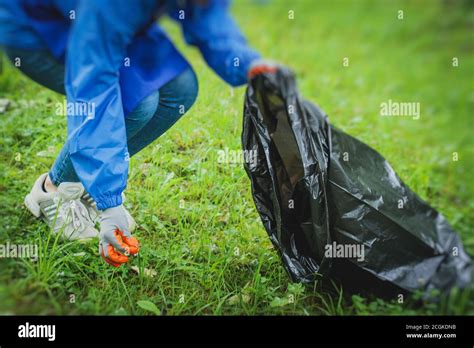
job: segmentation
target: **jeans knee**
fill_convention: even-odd
[[[125,120],[126,122],[127,137],[129,138],[134,135],[147,124],[153,117],[158,107],[159,103],[159,91],[156,91],[151,94],[142,100],[132,112],[126,116]]]
[[[177,116],[180,117],[186,113],[192,106],[196,100],[198,95],[198,82],[197,77],[194,71],[190,68],[182,73],[174,80],[167,87],[172,90],[173,97],[169,98],[164,97],[161,101],[164,105],[171,101],[170,106],[172,105],[176,108],[178,112]]]
[[[191,69],[190,69],[185,73],[188,75],[187,78],[189,81],[187,89],[185,94],[185,99],[184,103],[186,110],[189,110],[195,102],[197,98],[199,89],[197,76],[196,76],[195,72]]]

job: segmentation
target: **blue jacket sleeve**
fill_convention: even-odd
[[[154,0],[130,1],[126,0],[79,1],[74,22],[71,28],[67,52],[65,85],[68,104],[68,143],[72,162],[77,174],[87,191],[95,200],[99,209],[104,209],[122,204],[121,192],[126,188],[129,157],[127,147],[125,124],[119,81],[119,70],[125,58],[128,45],[135,34],[146,26],[153,12]]]
[[[260,57],[258,53],[249,47],[245,38],[240,31],[237,25],[229,13],[229,1],[225,0],[209,0],[206,4],[200,5],[196,2],[188,2],[189,5],[184,9],[173,8],[168,15],[181,24],[184,36],[187,43],[198,47],[209,66],[224,80],[232,86],[238,86],[247,83],[247,72],[252,61]]]

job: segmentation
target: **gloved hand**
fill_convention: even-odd
[[[129,226],[124,207],[121,205],[115,207],[109,208],[101,212],[100,219],[100,225],[101,225],[99,237],[99,254],[103,257],[105,261],[115,267],[118,267],[122,264],[128,262],[128,255],[132,254],[133,255],[137,254],[139,250],[139,244],[136,238],[132,236],[129,230]]]
[[[249,80],[253,78],[255,76],[259,74],[268,73],[272,73],[276,72],[276,71],[280,65],[277,63],[273,61],[265,59],[257,59],[250,64],[249,70],[247,75]]]

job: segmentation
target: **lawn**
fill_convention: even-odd
[[[135,234],[142,243],[141,255],[124,267],[113,269],[98,257],[97,240],[84,243],[59,241],[42,223],[32,217],[23,206],[23,199],[38,175],[48,170],[65,140],[66,120],[53,112],[63,97],[28,80],[3,59],[3,70],[0,76],[0,97],[11,101],[8,110],[0,114],[0,243],[39,245],[39,260],[34,263],[24,259],[0,259],[0,314],[110,314],[225,315],[284,314],[293,315],[474,314],[474,297],[461,293],[438,303],[421,303],[414,297],[399,301],[351,294],[337,287],[321,290],[318,284],[307,287],[291,282],[268,238],[252,201],[249,181],[241,163],[218,163],[219,150],[240,150],[244,87],[233,89],[222,82],[205,64],[196,49],[185,46],[178,27],[164,19],[163,25],[192,64],[199,78],[200,90],[197,103],[171,130],[131,160],[126,205],[140,225]],[[234,2],[232,11],[250,43],[264,55],[295,69],[301,94],[321,106],[329,115],[333,124],[370,145],[383,154],[410,187],[445,216],[462,238],[469,254],[474,256],[474,153],[472,112],[474,105],[474,8],[465,1],[427,1],[304,0],[286,1],[240,0]],[[420,103],[421,117],[380,117],[380,104],[389,100]],[[135,266],[142,271],[139,275],[130,266]]]

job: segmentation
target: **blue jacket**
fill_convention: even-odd
[[[246,41],[228,12],[229,0],[210,0],[204,5],[188,0],[0,0],[0,45],[29,49],[47,49],[66,66],[65,87],[68,104],[93,106],[95,111],[92,115],[68,115],[68,140],[71,151],[71,160],[78,175],[85,188],[96,201],[100,210],[122,204],[121,192],[126,188],[129,162],[124,117],[145,97],[165,84],[187,68],[189,64],[173,45],[162,29],[154,22],[164,13],[180,24],[187,43],[198,47],[207,63],[223,80],[234,86],[246,83],[246,74],[251,61],[260,56],[247,46]]]

